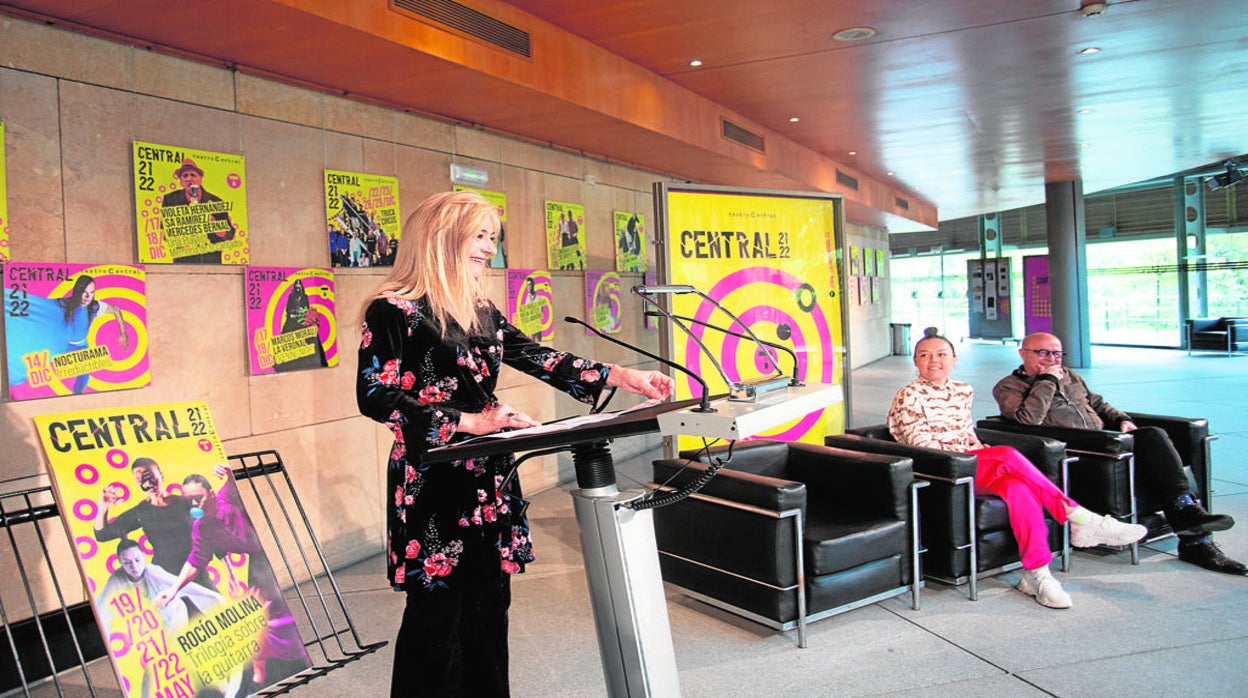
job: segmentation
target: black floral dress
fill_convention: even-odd
[[[388,577],[396,589],[466,588],[501,581],[503,575],[521,572],[534,558],[527,520],[512,508],[521,496],[517,477],[499,489],[515,458],[509,455],[425,465],[420,457],[427,449],[460,441],[471,436],[456,432],[461,412],[478,413],[498,405],[494,392],[501,363],[522,371],[592,405],[605,385],[608,366],[534,343],[507,321],[490,301],[481,301],[479,309],[487,335],[443,340],[423,298],[415,302],[391,297],[375,300],[366,311],[359,354],[357,401],[362,414],[386,424],[396,437],[388,462],[386,495]]]

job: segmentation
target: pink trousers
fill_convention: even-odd
[[[1009,446],[991,446],[968,453],[977,456],[975,487],[977,493],[989,493],[1001,497],[1006,503],[1011,526],[1019,545],[1023,567],[1031,571],[1051,563],[1052,554],[1048,544],[1048,531],[1044,516],[1045,509],[1059,522],[1065,522],[1069,511],[1078,506],[1017,450]]]

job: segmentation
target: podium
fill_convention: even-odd
[[[488,435],[453,445],[432,449],[423,456],[427,464],[509,453],[532,452],[537,455],[571,450],[578,488],[572,494],[604,673],[610,696],[675,696],[680,692],[651,511],[629,509],[626,504],[645,495],[643,490],[618,491],[609,441],[616,438],[662,431],[666,435],[682,434],[745,438],[842,399],[841,386],[813,384],[786,388],[769,401],[758,403],[732,403],[721,398],[713,400],[714,413],[697,412],[698,399],[684,400],[616,414],[607,419],[560,430],[502,438]]]
[[[571,450],[578,488],[572,494],[604,673],[609,696],[676,696],[680,691],[655,538],[652,511],[635,511],[622,505],[645,494],[644,490],[618,490],[610,443],[612,439],[660,431],[659,415],[698,404],[694,399],[623,412],[594,423],[531,435],[521,434],[507,438],[487,436],[427,451],[422,458],[428,464],[508,453],[532,452],[536,455]]]

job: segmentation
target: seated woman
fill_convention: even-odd
[[[957,361],[953,345],[934,328],[927,328],[915,348],[914,361],[920,377],[897,392],[890,407],[887,426],[896,441],[915,446],[962,452],[977,456],[975,491],[1000,496],[1006,503],[1012,528],[1019,545],[1024,570],[1017,589],[1049,608],[1070,608],[1073,602],[1049,570],[1052,554],[1048,546],[1044,509],[1057,520],[1071,522],[1071,544],[1076,547],[1093,547],[1099,545],[1128,545],[1146,536],[1147,528],[1090,512],[1069,498],[1018,451],[1008,446],[984,446],[973,429],[972,409],[973,388],[969,384],[948,379]]]

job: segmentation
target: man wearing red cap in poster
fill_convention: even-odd
[[[205,190],[202,185],[203,170],[198,167],[192,159],[186,157],[174,175],[180,182],[182,188],[167,193],[162,200],[162,209],[167,207],[191,205],[222,201],[221,198]],[[237,226],[231,220],[228,212],[222,211],[211,214],[213,220],[224,221],[226,225],[224,229],[205,233],[209,244],[217,244],[234,239]],[[173,263],[221,263],[221,251],[212,251],[204,253],[188,255],[175,258]]]

